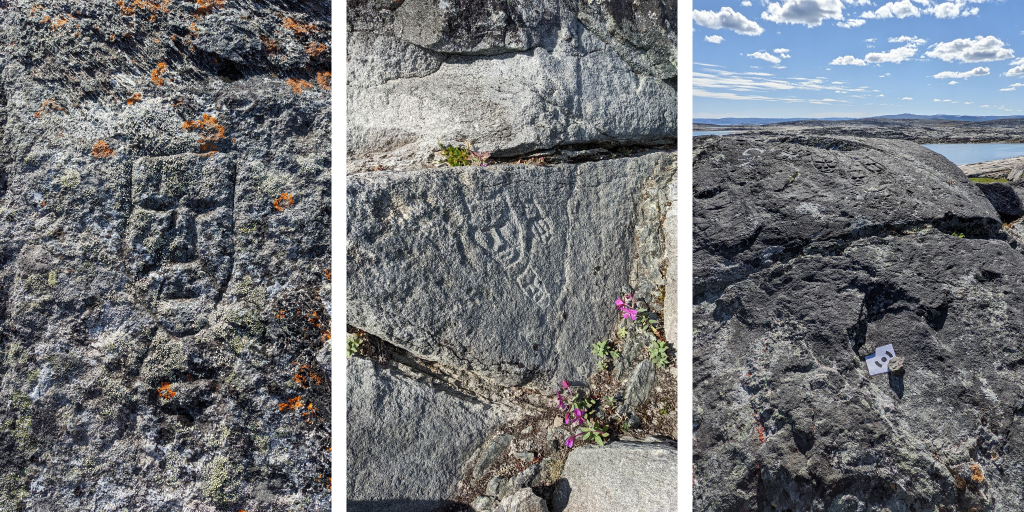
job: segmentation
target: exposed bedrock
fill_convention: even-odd
[[[430,165],[438,143],[463,145],[467,142],[495,157],[508,157],[568,145],[653,145],[674,142],[677,132],[675,30],[675,3],[608,1],[577,4],[561,0],[532,0],[527,2],[410,0],[395,2],[377,0],[350,2],[348,13],[348,157],[350,173],[380,165],[387,169]]]
[[[1015,510],[1024,507],[1024,441],[1019,426],[1024,414],[1024,347],[1019,334],[1024,326],[1024,258],[987,197],[949,161],[915,144],[849,137],[728,137],[694,142],[694,449],[695,509],[713,511],[768,510]],[[902,359],[901,371],[870,376],[864,358],[888,343]]]
[[[638,157],[546,167],[515,165],[358,174],[348,178],[348,323],[406,349],[417,356],[473,372],[501,386],[530,385],[542,389],[562,379],[585,381],[596,369],[589,345],[611,333],[619,315],[610,306],[627,285],[659,298],[664,290],[665,246],[661,213],[669,210],[664,192],[676,171],[675,154],[656,152]],[[661,315],[662,302],[650,304]],[[654,213],[645,216],[644,204]]]

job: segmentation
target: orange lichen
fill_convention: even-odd
[[[329,268],[324,271],[327,281],[330,282],[332,273],[331,272],[331,268],[330,270]]]
[[[122,14],[127,16],[134,15],[137,10],[147,10],[151,12],[162,12],[167,13],[170,0],[163,0],[159,3],[147,0],[133,0],[131,4],[127,4],[122,0],[118,0],[117,5],[121,8]],[[154,20],[154,16],[150,16],[150,21]]]
[[[314,86],[308,82],[304,80],[298,79],[300,80],[292,79],[286,79],[285,81],[293,90],[297,94],[302,94],[303,87],[310,88]]]
[[[132,105],[137,102],[141,101],[141,93],[134,93],[131,97],[126,100],[127,105]]]
[[[92,152],[92,156],[97,159],[110,157],[114,155],[113,149],[109,147],[107,143],[103,140],[100,140],[94,144]]]
[[[283,26],[291,30],[296,34],[306,34],[313,33],[317,31],[316,27],[312,24],[303,25],[297,22],[293,19],[289,17],[283,20]]]
[[[209,14],[213,11],[214,7],[224,8],[224,0],[197,0],[196,15],[204,15]]]
[[[294,201],[293,196],[283,191],[278,198],[273,201],[273,206],[279,211],[283,211],[287,208],[294,206]]]
[[[285,402],[279,404],[279,412],[282,412],[286,410],[297,410],[302,407],[301,398],[299,395]]]
[[[315,57],[327,50],[326,45],[314,42],[311,42],[309,46],[305,50],[308,54]]]
[[[972,481],[976,484],[981,484],[984,480],[984,476],[981,469],[979,465],[975,463],[971,463],[970,467],[972,474]]]
[[[164,79],[161,75],[167,71],[167,66],[165,62],[161,62],[157,64],[156,69],[152,70],[151,73],[153,83],[161,87],[164,83]]]
[[[206,153],[215,152],[219,148],[212,142],[225,138],[225,128],[217,122],[216,118],[207,114],[203,114],[201,119],[192,121],[187,121],[182,124],[183,130],[188,131],[200,131],[204,132],[202,137],[197,141],[200,145],[200,150]]]
[[[331,72],[319,72],[316,77],[317,84],[322,88],[329,91],[331,90]]]
[[[170,399],[174,397],[177,393],[171,390],[170,389],[171,384],[166,382],[162,382],[158,389],[158,393],[161,398],[166,399]]]
[[[264,44],[268,53],[276,51],[278,48],[278,43],[266,37],[261,35],[260,38]]]

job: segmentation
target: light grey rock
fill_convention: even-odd
[[[348,359],[348,383],[347,508],[356,511],[429,511],[441,506],[455,492],[457,484],[477,448],[482,445],[493,428],[507,418],[502,410],[437,390],[390,368],[382,368],[363,358]],[[497,454],[503,449],[500,442],[493,442],[488,446],[497,446]],[[504,447],[511,440],[505,436]]]
[[[652,390],[656,379],[654,364],[650,359],[646,359],[635,367],[627,383],[623,401],[617,409],[617,414],[623,414],[634,411],[647,397]]]
[[[646,193],[645,184],[660,182],[655,176],[675,174],[674,153],[652,153],[641,156],[580,164],[545,167],[514,165],[399,172],[382,172],[353,175],[348,179],[348,323],[378,336],[421,357],[473,372],[498,384],[544,386],[563,380],[585,381],[595,369],[590,344],[607,337],[618,318],[613,303],[620,288],[630,281],[629,273],[635,254],[636,206]],[[663,266],[665,261],[651,259],[652,265]],[[641,280],[651,272],[637,272]]]
[[[603,447],[588,445],[571,451],[552,498],[553,512],[595,512],[612,510],[631,511],[677,511],[677,450],[674,445],[665,443],[613,442]]]
[[[439,141],[445,144],[472,142],[474,148],[498,157],[575,144],[655,144],[675,141],[677,129],[676,91],[660,78],[674,73],[674,57],[661,56],[666,39],[665,30],[645,25],[649,8],[637,13],[636,22],[615,18],[636,27],[632,43],[605,35],[611,47],[578,22],[573,1],[549,0],[510,3],[503,0],[463,3],[428,0],[412,0],[384,7],[373,1],[355,5],[349,10],[348,85],[348,167],[354,171],[378,166],[403,169],[431,164]],[[609,6],[587,7],[594,24],[609,18]],[[644,74],[637,74],[621,55],[626,57]]]
[[[522,488],[504,499],[500,503],[494,512],[548,512],[548,507],[544,500],[535,494],[531,488]]]
[[[493,497],[487,496],[479,496],[472,502],[471,506],[475,512],[489,512],[497,505],[497,501]]]
[[[949,162],[910,145],[874,139],[842,138],[828,144],[822,139],[798,160],[800,147],[782,138],[737,137],[721,143],[730,151],[701,153],[695,178],[695,245],[721,261],[751,249],[751,256],[771,246],[786,246],[787,257],[759,263],[717,291],[694,295],[694,509],[701,510],[755,509],[768,502],[778,509],[863,510],[1015,510],[1024,507],[1024,438],[1016,427],[1024,400],[1024,374],[1018,333],[1023,327],[1024,255],[1012,246],[990,201]],[[864,358],[878,346],[892,343],[904,373],[869,376]],[[746,243],[734,245],[708,222],[717,217],[725,227],[742,228],[737,214],[744,211],[760,220]],[[719,271],[707,265],[695,269],[695,282],[705,282]],[[985,478],[975,481],[971,463]],[[800,172],[792,184],[781,178]]]
[[[612,48],[637,74],[653,76],[662,79],[674,79],[677,74],[677,25],[676,3],[657,0],[630,1],[626,0],[599,0],[579,3],[577,17],[584,26]]]
[[[500,476],[494,476],[488,483],[485,491],[487,496],[499,496],[501,491],[503,488],[507,480],[508,479]]]

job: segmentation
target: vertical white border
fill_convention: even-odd
[[[678,467],[679,485],[679,510],[692,510],[693,498],[693,444],[692,439],[693,411],[692,404],[693,378],[692,335],[693,331],[692,250],[693,199],[692,194],[692,60],[693,33],[691,21],[692,10],[692,0],[683,0],[679,6],[679,30],[677,95],[679,100],[678,172],[685,174],[677,188],[678,228],[677,238],[680,242],[678,251],[679,301],[677,341],[678,396],[679,440],[680,458]]]
[[[347,358],[343,349],[346,337],[345,326],[346,308],[343,292],[347,288],[345,256],[347,226],[345,192],[346,172],[345,165],[346,143],[345,131],[346,101],[347,12],[345,1],[331,0],[331,44],[332,52],[331,69],[332,83],[331,106],[331,264],[332,272],[331,295],[332,312],[331,323],[331,362],[332,366],[331,383],[331,511],[345,511],[346,481],[346,434],[347,430],[346,383],[345,372]],[[335,475],[339,481],[334,482]]]

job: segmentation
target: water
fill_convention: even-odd
[[[991,161],[1020,156],[1024,156],[1024,144],[984,143],[980,144],[926,144],[922,146],[942,155],[957,165],[963,165]]]
[[[727,135],[737,133],[743,133],[739,131],[693,131],[692,136],[711,135]]]

